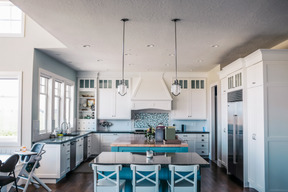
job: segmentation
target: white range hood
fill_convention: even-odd
[[[162,77],[163,76],[155,75],[157,76],[154,75],[150,76],[143,76],[140,80],[133,94],[131,99],[132,103],[132,110],[154,109],[167,110],[171,110],[171,104],[172,98]]]

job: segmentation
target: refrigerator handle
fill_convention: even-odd
[[[237,123],[237,117],[238,119],[237,115],[234,115],[233,130],[233,164],[237,164],[237,153],[236,155],[237,151],[237,148],[236,135],[237,130],[238,132],[237,128],[238,130]]]

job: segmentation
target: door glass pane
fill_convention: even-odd
[[[184,89],[187,89],[188,85],[187,84],[187,80],[184,80]]]
[[[204,89],[204,80],[201,80],[201,89]]]
[[[94,88],[94,80],[90,80],[90,88]]]
[[[179,84],[182,89],[183,87],[183,80],[179,80]]]
[[[108,88],[112,88],[112,80],[108,80]]]
[[[107,88],[107,80],[104,80],[104,88]]]
[[[83,88],[84,88],[84,80],[80,80],[80,86],[78,87]]]
[[[125,80],[125,85],[126,83],[127,88],[129,88],[129,81],[127,80]]]
[[[192,80],[191,83],[191,88],[194,89],[195,89],[195,80]]]
[[[89,88],[89,80],[85,80],[85,88]]]
[[[239,86],[242,86],[242,73],[239,73]]]
[[[117,89],[120,82],[120,80],[116,80],[116,89]]]
[[[199,84],[199,80],[196,80],[196,89],[199,89],[200,85]]]
[[[99,88],[103,88],[103,80],[99,80]]]

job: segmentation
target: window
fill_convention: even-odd
[[[0,1],[0,37],[23,37],[24,35],[24,15],[22,11],[11,3],[12,2],[6,1]]]
[[[48,86],[49,82],[49,78],[41,76],[40,79],[40,84],[39,82],[40,87],[39,96],[39,121],[40,121],[39,125],[39,129],[40,133],[46,133],[48,128],[48,107],[49,93]]]
[[[74,83],[62,77],[48,71],[40,69],[39,88],[39,134],[45,134],[50,133],[53,129],[60,130],[62,122],[70,123],[70,126],[73,127],[73,122],[74,96],[73,98]]]
[[[55,81],[54,86],[54,114],[55,128],[60,128],[61,114],[62,110],[63,112],[62,105],[62,99],[61,99],[63,94],[62,94],[61,90],[62,84],[63,83]]]
[[[70,85],[66,85],[66,92],[65,107],[66,105],[65,114],[65,119],[67,123],[69,123],[70,126],[73,127],[73,94],[74,86]]]
[[[20,145],[21,137],[21,106],[22,94],[21,96],[22,90],[21,86],[22,84],[22,76],[21,72],[6,72],[4,73],[0,73],[0,130],[0,145],[4,145],[8,146],[13,145]]]

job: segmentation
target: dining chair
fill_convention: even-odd
[[[169,191],[174,192],[196,192],[197,190],[197,174],[199,166],[199,165],[174,165],[169,165],[169,169],[171,172],[171,178],[170,182],[168,179],[167,182],[169,187]]]
[[[133,192],[158,192],[159,190],[159,172],[161,168],[161,166],[159,165],[141,165],[131,164],[130,168],[131,168],[133,176],[132,181]]]
[[[0,172],[7,173],[9,174],[6,176],[0,176],[0,192],[2,188],[3,187],[9,184],[10,183],[14,182],[14,183],[16,187],[16,191],[18,192],[17,184],[15,174],[15,168],[17,163],[19,159],[19,155],[15,154],[14,154],[6,160],[3,164],[1,162],[0,167]]]
[[[92,168],[94,173],[94,192],[120,192],[121,188],[122,190],[122,192],[125,192],[125,180],[120,180],[119,173],[122,168],[122,165],[106,165],[92,164]]]

